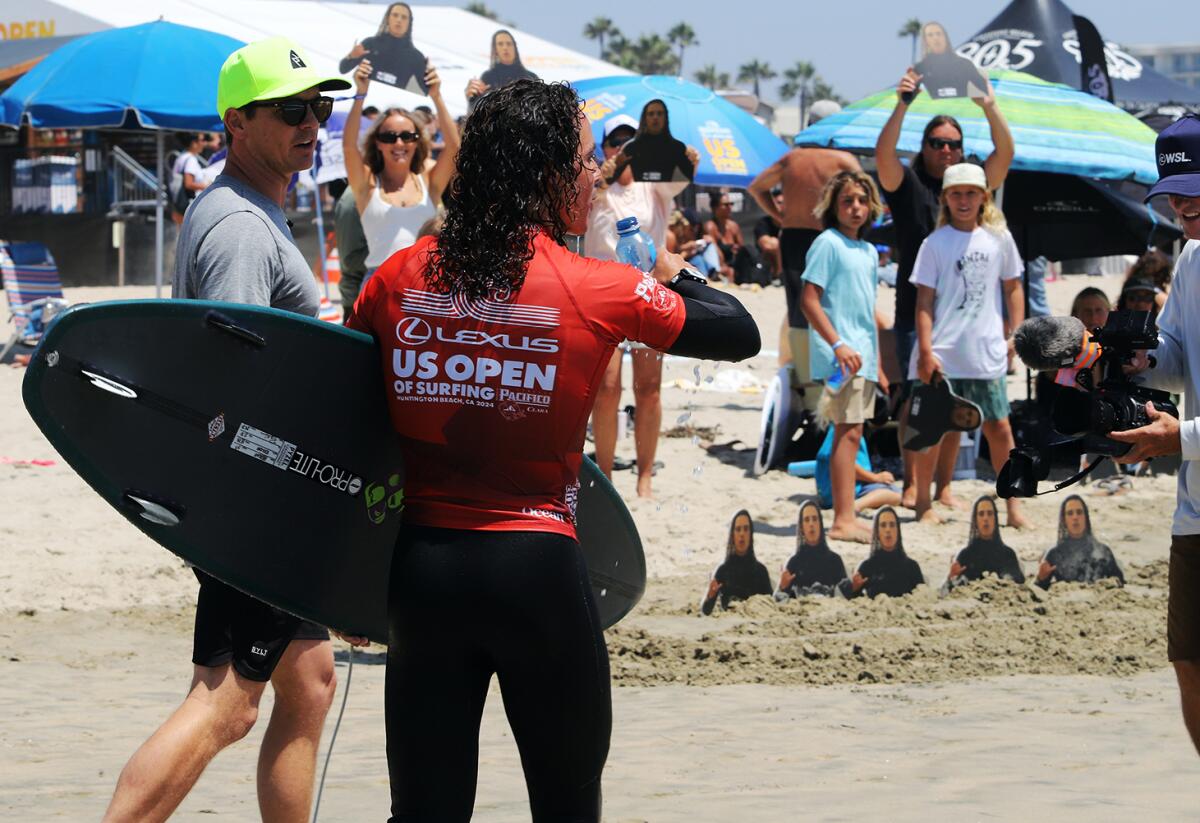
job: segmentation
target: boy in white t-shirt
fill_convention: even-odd
[[[950,380],[955,393],[978,404],[983,414],[983,434],[987,439],[993,466],[998,473],[1014,447],[1005,380],[1012,331],[1024,320],[1024,297],[1021,282],[1023,263],[1003,216],[993,203],[982,167],[964,162],[948,167],[943,178],[939,227],[921,245],[910,281],[918,287],[916,323],[918,344],[909,363],[909,378],[931,383],[936,373]],[[931,506],[930,487],[936,464],[937,500],[958,507],[949,487],[961,437],[954,431],[946,433],[938,447],[918,456],[915,478],[917,517],[926,522],[939,521]],[[1015,498],[1007,500],[1009,526],[1020,528],[1028,525],[1020,513],[1020,502]],[[1001,307],[1007,305],[1007,320]]]

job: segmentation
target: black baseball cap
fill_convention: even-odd
[[[1170,125],[1159,134],[1155,147],[1159,180],[1151,189],[1145,199],[1146,203],[1156,195],[1172,194],[1188,197],[1200,197],[1200,117],[1194,114],[1188,114]]]

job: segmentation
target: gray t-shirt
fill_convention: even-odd
[[[281,207],[237,178],[223,173],[194,200],[187,212],[179,233],[172,295],[176,298],[222,301],[268,306],[312,317],[318,315],[320,294],[311,270],[294,241]]]

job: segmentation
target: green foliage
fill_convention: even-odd
[[[605,37],[621,37],[620,32],[614,25],[611,19],[604,17],[597,17],[584,26],[583,34],[586,38],[598,41],[600,57],[604,60],[605,50]]]
[[[760,88],[760,81],[774,78],[778,75],[767,62],[755,59],[739,67],[737,78],[738,82],[752,82],[755,96],[761,99]]]
[[[911,37],[911,60],[915,65],[916,59],[916,48],[917,38],[920,33],[923,23],[916,17],[908,19],[897,33],[897,37]]]
[[[678,69],[681,77],[683,73],[683,61],[685,49],[694,45],[699,45],[699,41],[696,39],[695,32],[690,25],[685,22],[680,22],[667,32],[667,41],[679,49],[678,60]]]

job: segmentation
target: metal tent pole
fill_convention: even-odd
[[[161,299],[162,295],[163,275],[164,221],[164,202],[165,198],[164,183],[164,132],[160,129],[156,129],[156,176],[157,180],[156,203],[156,238],[155,261],[155,299]]]

